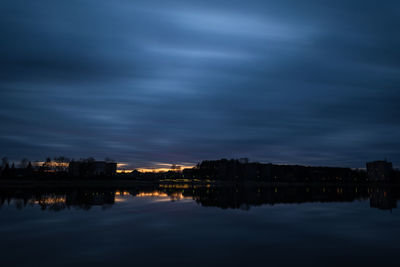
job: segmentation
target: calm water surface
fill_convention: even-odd
[[[14,189],[0,190],[0,249],[2,266],[116,266],[120,264],[132,266],[158,266],[162,265],[187,266],[282,266],[305,265],[336,266],[340,265],[387,266],[399,266],[400,230],[400,213],[397,208],[397,191],[389,188],[322,188],[285,188],[263,187],[242,188],[237,186],[216,188],[210,187],[193,188],[188,186],[164,185],[159,187],[118,189]]]

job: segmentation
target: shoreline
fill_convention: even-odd
[[[55,187],[64,188],[75,187],[82,188],[98,188],[123,187],[127,188],[131,187],[148,186],[171,185],[203,186],[230,186],[235,185],[242,186],[283,187],[300,187],[304,186],[317,187],[324,186],[331,187],[338,186],[342,187],[351,186],[351,187],[358,186],[373,186],[396,187],[400,187],[400,184],[396,183],[371,182],[353,183],[336,183],[328,182],[324,183],[320,182],[308,183],[285,183],[281,182],[276,183],[251,181],[231,181],[209,180],[205,181],[199,180],[193,181],[195,180],[154,180],[156,181],[117,179],[113,180],[99,179],[88,179],[82,180],[60,179],[54,180],[46,179],[4,179],[0,181],[0,189],[9,188],[57,188]]]

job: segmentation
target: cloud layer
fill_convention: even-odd
[[[360,167],[368,160],[386,157],[400,166],[400,49],[400,3],[396,1],[273,1],[123,1],[96,1],[92,0],[59,2],[51,1],[6,1],[0,6],[0,121],[0,154],[16,160],[26,156],[33,159],[62,154],[71,157],[94,156],[98,158],[111,157],[135,167],[146,167],[157,163],[194,163],[203,159],[246,157],[258,161]]]

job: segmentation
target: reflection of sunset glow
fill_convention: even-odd
[[[66,203],[66,197],[62,196],[63,197],[46,197],[39,200],[34,201],[34,204],[43,204],[47,205],[62,204]]]
[[[116,203],[123,202],[124,202],[128,200],[128,198],[118,197],[116,196],[114,200]]]
[[[210,188],[211,186],[211,184],[203,184],[199,185],[191,184],[159,184],[159,187],[162,188],[179,189],[187,189],[191,188],[195,189],[198,188]]]
[[[159,201],[168,201],[173,200],[173,201],[177,200],[186,199],[191,199],[190,197],[186,197],[181,193],[183,192],[176,192],[169,194],[168,194],[164,192],[155,191],[151,192],[142,192],[137,194],[136,197],[143,197],[156,198],[158,202]]]
[[[154,191],[156,192],[149,192],[151,193],[146,192],[142,192],[136,195],[136,197],[167,197],[169,196],[165,193],[161,192]]]
[[[162,188],[180,189],[185,189],[192,188],[192,186],[188,184],[176,184],[170,185],[172,184],[160,184],[159,187]]]
[[[128,199],[132,197],[145,198],[153,198],[153,201],[157,202],[162,201],[175,201],[183,199],[193,199],[190,197],[185,197],[182,192],[176,192],[169,194],[165,192],[160,191],[144,192],[140,192],[135,195],[131,195],[128,191],[116,191],[115,194],[115,202],[124,202],[130,200]]]
[[[129,199],[130,193],[127,191],[117,191],[116,190],[115,195],[114,201],[117,202],[124,202],[128,200]]]

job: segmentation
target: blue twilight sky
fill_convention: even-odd
[[[100,159],[110,157],[134,167],[154,166],[158,163],[195,163],[203,159],[244,157],[263,162],[362,167],[367,160],[387,158],[400,166],[400,1],[361,0],[357,1],[297,0],[256,1],[216,0],[111,1],[101,0],[58,1],[50,0],[2,0],[0,7],[0,155],[16,160],[26,157],[32,160],[61,155],[76,158],[90,156]]]

